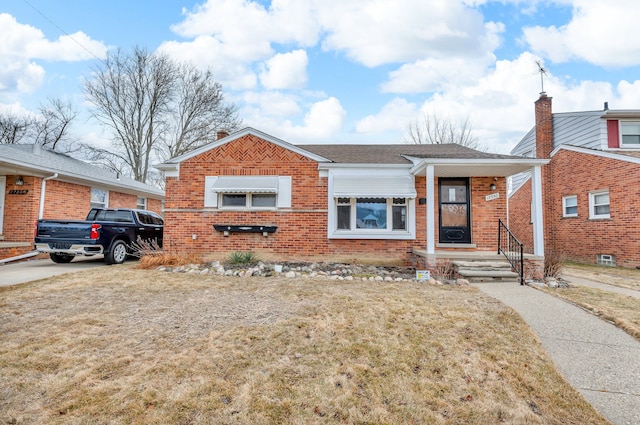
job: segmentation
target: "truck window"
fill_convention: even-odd
[[[107,221],[125,223],[133,223],[132,217],[130,211],[101,210],[97,210],[97,214],[95,215],[94,221]]]

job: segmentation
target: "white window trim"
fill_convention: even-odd
[[[91,188],[90,197],[90,207],[93,208],[108,208],[109,206],[109,190],[98,187],[93,187]],[[93,206],[94,202],[92,199],[92,194],[93,190],[99,190],[105,192],[105,198],[104,205],[98,206]]]
[[[578,205],[577,199],[577,195],[568,195],[562,197],[562,209],[563,217],[578,217],[577,207]],[[567,206],[567,199],[571,199],[569,198],[575,198],[576,200],[576,213],[571,214],[567,214],[566,210]]]
[[[146,210],[147,208],[147,198],[138,196],[137,199],[136,203],[136,207],[139,209]],[[142,207],[141,206],[140,202],[138,202],[142,199],[144,201]]]
[[[332,239],[400,239],[404,240],[415,239],[415,199],[402,196],[386,197],[387,207],[387,229],[372,229],[356,228],[357,208],[357,198],[371,197],[364,195],[359,197],[350,197],[350,221],[351,229],[337,229],[338,222],[337,218],[338,212],[338,206],[337,197],[332,197],[330,201],[329,216],[328,220],[329,230],[328,238]],[[392,229],[393,205],[393,198],[401,198],[406,199],[406,230],[396,230]]]
[[[640,125],[640,121],[634,120],[619,120],[618,124],[619,130],[619,144],[620,148],[629,149],[640,149],[640,144],[625,144],[623,141],[623,124],[633,124]]]
[[[595,214],[595,196],[603,194],[609,194],[609,189],[600,190],[589,192],[589,219],[609,219],[611,214]],[[609,197],[609,209],[611,201]]]

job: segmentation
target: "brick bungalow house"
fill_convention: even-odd
[[[120,177],[106,170],[37,145],[19,145],[0,145],[0,262],[18,256],[28,256],[33,250],[33,240],[36,221],[40,218],[49,219],[84,219],[91,207],[134,208],[144,208],[160,213],[165,191],[127,178]]]
[[[512,154],[551,160],[542,170],[544,209],[544,239],[547,251],[556,252],[575,262],[635,267],[640,265],[640,110],[610,110],[605,102],[604,110],[556,113],[552,113],[552,98],[543,93],[535,104],[535,126],[511,152]],[[531,172],[526,172],[512,177],[512,190],[509,197],[509,226],[529,250],[533,249],[533,229],[531,209]]]
[[[454,257],[457,251],[495,253],[497,249],[498,220],[507,218],[506,176],[541,166],[546,160],[485,153],[457,145],[294,145],[251,128],[247,128],[230,135],[221,134],[217,141],[155,167],[166,172],[166,186],[164,247],[174,251],[224,256],[233,251],[252,251],[262,258],[303,259],[408,263],[420,258]]]

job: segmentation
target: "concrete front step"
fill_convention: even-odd
[[[503,270],[505,269],[510,270],[511,268],[510,264],[505,261],[462,261],[456,260],[452,262],[454,267],[461,268],[473,269],[494,270]]]
[[[454,261],[452,262],[455,273],[459,276],[473,282],[501,281],[510,282],[517,282],[519,278],[518,274],[513,271],[509,263],[505,261]]]
[[[505,281],[516,282],[520,279],[517,273],[510,271],[496,271],[486,270],[464,269],[458,269],[457,274],[462,277],[472,282],[499,281]]]

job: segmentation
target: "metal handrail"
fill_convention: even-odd
[[[520,284],[524,286],[524,258],[523,245],[513,234],[503,222],[499,218],[498,239],[498,254],[503,254],[513,269],[519,276]]]

